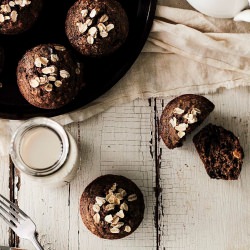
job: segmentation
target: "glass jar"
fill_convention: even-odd
[[[61,186],[70,182],[74,177],[77,171],[79,164],[79,157],[77,144],[72,135],[68,132],[59,124],[51,119],[43,117],[36,117],[28,120],[21,125],[15,132],[12,137],[10,149],[10,156],[15,166],[22,172],[24,177],[37,183],[44,184],[44,186]]]

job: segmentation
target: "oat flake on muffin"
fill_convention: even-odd
[[[83,222],[91,232],[99,237],[107,239],[119,239],[128,236],[136,230],[142,221],[144,212],[144,204],[143,195],[135,183],[125,177],[116,175],[105,175],[96,179],[85,188],[80,200],[80,211]]]
[[[56,44],[43,44],[33,48],[27,52],[19,62],[17,69],[17,80],[20,91],[27,101],[36,107],[48,109],[53,109],[61,107],[70,102],[78,93],[82,84],[80,77],[81,73],[80,64],[74,61],[71,54],[64,46]]]
[[[67,15],[65,29],[66,29],[66,33],[70,42],[74,48],[84,55],[93,56],[101,56],[109,54],[118,49],[125,41],[127,37],[129,28],[127,14],[119,3],[114,0],[79,0],[70,8]]]
[[[27,30],[31,27],[38,17],[40,13],[42,6],[42,0],[0,0],[0,33],[3,34],[18,34],[23,32]]]

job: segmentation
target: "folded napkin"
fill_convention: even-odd
[[[192,9],[185,0],[180,1],[168,0],[160,0],[157,7],[153,26],[147,42],[142,52],[135,63],[127,73],[112,89],[102,96],[88,105],[79,110],[66,115],[61,116],[54,118],[58,121],[64,124],[76,121],[82,121],[115,105],[131,101],[137,98],[162,97],[172,95],[177,95],[189,92],[201,94],[214,92],[221,87],[231,88],[239,86],[250,86],[250,23],[236,22],[231,19],[218,19],[206,16]]]
[[[71,113],[52,118],[64,125],[73,122],[82,121],[107,109],[113,106],[132,101],[138,98],[163,97],[188,93],[204,94],[214,92],[220,87],[230,88],[250,85],[250,23],[235,22],[231,19],[219,19],[208,17],[192,9],[185,0],[180,1],[170,0],[159,0],[152,29],[147,42],[142,52],[134,64],[124,77],[109,91],[94,101],[82,108]],[[6,121],[1,123],[0,128],[0,155],[6,154],[6,141],[10,138],[2,131],[6,131]],[[8,128],[15,129],[18,124],[16,121],[10,121]]]

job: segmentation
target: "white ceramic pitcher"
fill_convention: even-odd
[[[187,0],[193,7],[202,13],[207,15],[210,16],[220,18],[232,18],[236,16],[239,12],[248,7],[249,7],[249,1],[247,0]]]

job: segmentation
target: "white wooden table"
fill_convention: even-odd
[[[81,160],[77,177],[66,187],[54,189],[48,189],[32,186],[21,177],[17,175],[7,156],[1,158],[0,165],[0,192],[9,198],[14,199],[23,210],[32,217],[37,225],[40,240],[46,249],[65,250],[129,249],[202,250],[250,250],[250,162],[249,158],[250,122],[250,88],[245,87],[231,90],[222,90],[215,94],[206,95],[216,106],[214,111],[202,126],[210,122],[220,125],[231,130],[238,136],[245,151],[245,158],[240,180],[234,181],[210,180],[196,152],[190,135],[182,148],[168,150],[158,136],[158,120],[163,108],[172,97],[165,99],[136,100],[134,102],[115,107],[87,121],[66,126],[67,130],[77,139],[80,148]],[[87,184],[100,175],[108,173],[123,175],[133,180],[141,189],[144,195],[146,206],[144,219],[140,227],[130,236],[121,240],[102,240],[91,234],[82,223],[79,213],[79,198]],[[16,244],[27,249],[33,249],[32,245],[26,240],[19,239],[9,231],[7,226],[0,219],[0,245]]]

